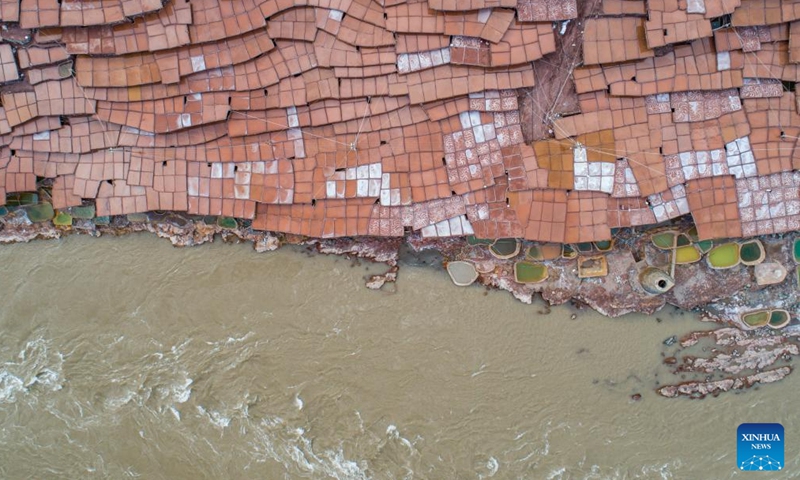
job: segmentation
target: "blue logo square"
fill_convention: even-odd
[[[784,429],[782,425],[777,423],[747,423],[739,425],[737,432],[737,466],[744,471],[773,471],[782,470],[784,466]]]

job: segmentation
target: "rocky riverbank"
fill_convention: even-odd
[[[484,244],[463,238],[427,239],[415,234],[402,238],[361,237],[353,238],[319,239],[252,230],[247,222],[165,213],[112,217],[106,225],[90,220],[73,219],[71,226],[57,226],[48,221],[32,223],[21,208],[0,218],[0,243],[27,242],[38,239],[55,239],[74,234],[118,236],[136,232],[150,232],[180,247],[201,245],[219,239],[228,243],[251,242],[257,252],[272,251],[286,244],[307,246],[321,253],[361,258],[387,264],[387,272],[369,277],[366,287],[379,289],[397,279],[401,257],[410,262],[425,263],[431,260],[444,266],[451,262],[468,262],[476,268],[478,284],[508,291],[521,302],[532,303],[538,293],[550,306],[572,302],[579,306],[588,306],[608,316],[615,317],[634,312],[652,314],[668,304],[698,313],[703,320],[718,322],[726,327],[710,332],[696,332],[680,340],[678,347],[664,362],[674,366],[674,374],[683,381],[689,375],[697,378],[659,387],[657,391],[662,396],[699,398],[780,380],[792,372],[792,367],[783,364],[799,354],[798,339],[800,335],[797,280],[790,274],[782,282],[759,286],[752,267],[743,266],[722,270],[711,268],[705,260],[683,265],[670,265],[663,252],[650,241],[652,232],[625,230],[618,232],[612,250],[586,254],[604,259],[608,274],[586,277],[579,266],[580,251],[572,258],[558,258],[541,261],[548,273],[547,278],[537,283],[519,283],[515,275],[515,264],[531,256],[528,243],[523,242],[509,255],[499,255]],[[791,323],[780,331],[762,327],[755,330],[742,321],[742,313],[765,308],[784,309],[792,316]],[[790,239],[780,236],[760,237],[768,261],[794,273]],[[643,269],[655,264],[672,274],[675,286],[662,294],[652,294],[640,281]],[[708,356],[695,356],[691,349],[701,341],[712,342]],[[687,223],[669,226],[673,231],[690,228]]]

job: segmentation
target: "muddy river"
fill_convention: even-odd
[[[76,237],[0,247],[0,478],[305,479],[727,479],[747,476],[736,470],[736,427],[743,422],[781,422],[787,431],[786,468],[781,475],[753,475],[762,478],[800,478],[797,443],[799,375],[759,389],[702,400],[663,399],[653,391],[658,385],[677,381],[663,364],[664,338],[714,326],[699,322],[692,314],[666,310],[650,317],[635,315],[610,320],[589,311],[521,304],[506,293],[455,287],[442,269],[404,264],[397,284],[376,292],[364,288],[364,275],[383,272],[381,266],[316,255],[294,247],[259,255],[248,245],[215,244],[180,250],[148,234],[115,238]]]

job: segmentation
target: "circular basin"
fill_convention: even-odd
[[[795,263],[800,264],[800,238],[798,238],[794,240],[793,249],[792,248],[793,254],[793,258],[795,262]]]
[[[745,314],[742,315],[742,320],[747,326],[755,328],[760,327],[765,325],[769,322],[770,318],[770,313],[766,310],[759,310],[761,311],[756,311]]]
[[[491,245],[489,249],[492,254],[498,258],[503,259],[511,258],[517,255],[520,250],[520,244],[516,239],[510,238],[505,238],[503,239],[498,239]]]
[[[791,321],[791,317],[787,311],[780,309],[776,309],[771,312],[769,318],[768,324],[771,328],[775,329],[779,329],[785,327]]]
[[[762,243],[758,240],[749,240],[751,241],[743,242],[740,246],[739,254],[742,263],[749,266],[756,265],[764,261],[765,253]]]
[[[694,263],[700,260],[702,256],[699,250],[693,245],[689,245],[685,246],[679,247],[674,252],[676,264],[689,264]]]
[[[456,261],[447,263],[447,270],[454,284],[458,286],[467,286],[472,284],[478,277],[478,273],[473,264],[465,261]]]
[[[726,269],[734,267],[738,265],[740,260],[739,253],[739,245],[736,243],[727,243],[713,248],[708,254],[707,259],[709,266],[716,269]]]
[[[220,227],[226,229],[233,229],[237,228],[237,223],[235,218],[229,217],[218,217],[216,223]]]
[[[547,267],[541,264],[522,261],[515,263],[514,272],[515,270],[515,280],[519,283],[538,283],[547,279],[549,275]]]
[[[754,276],[758,285],[764,285],[777,284],[783,282],[788,272],[782,264],[775,262],[767,262],[754,266]]]
[[[603,252],[607,252],[611,250],[612,249],[614,244],[613,240],[608,240],[606,241],[602,241],[594,242],[595,248],[599,251]]]

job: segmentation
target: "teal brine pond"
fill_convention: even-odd
[[[712,249],[714,245],[713,241],[711,240],[702,240],[704,241],[699,241],[695,243],[695,244],[701,252],[702,253],[706,253]]]
[[[692,242],[690,238],[685,234],[679,234],[676,238],[676,246],[679,247],[687,246],[691,244]]]
[[[765,254],[763,246],[759,240],[750,240],[741,244],[739,252],[742,263],[749,266],[760,263],[765,259]]]
[[[503,259],[511,258],[517,255],[520,249],[520,242],[512,238],[503,238],[495,241],[490,247],[490,252],[498,258]]]
[[[796,263],[800,264],[800,238],[798,238],[794,240],[793,251],[793,258],[795,262]]]
[[[783,310],[773,310],[770,315],[769,322],[769,326],[773,328],[781,328],[786,326],[791,321],[791,317],[787,311]]]
[[[606,252],[611,250],[612,249],[614,244],[612,240],[608,240],[606,241],[602,241],[594,242],[594,244],[597,250],[602,252]]]
[[[235,229],[238,225],[236,219],[229,217],[218,217],[217,222],[216,222],[219,227],[227,229]]]

